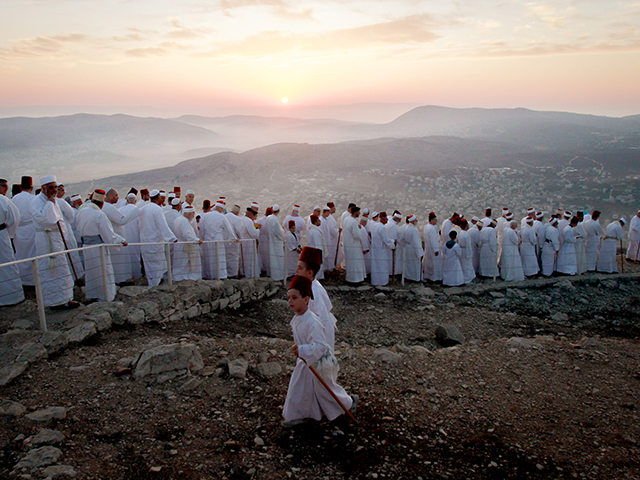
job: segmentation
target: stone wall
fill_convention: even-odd
[[[30,321],[20,320],[21,325],[0,336],[0,386],[5,385],[24,372],[30,364],[57,353],[71,345],[83,342],[115,325],[135,325],[152,322],[170,322],[194,318],[204,314],[230,308],[235,309],[244,303],[270,297],[277,293],[281,284],[268,278],[257,279],[184,281],[155,287],[141,286],[121,287],[114,302],[97,302],[67,313],[63,318],[48,326],[49,330],[45,333],[34,331],[33,327],[38,326],[37,317]]]

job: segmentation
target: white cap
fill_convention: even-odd
[[[509,212],[505,217],[507,220],[511,220],[513,217],[514,216],[513,213]]]
[[[564,216],[566,219],[570,219],[572,217],[572,213],[570,211],[566,211],[564,212]]]
[[[502,210],[503,213],[505,213],[509,212],[509,208],[505,207],[503,207]]]
[[[258,202],[252,202],[251,205],[251,207],[256,209],[256,211],[259,207],[259,206]]]
[[[317,210],[321,209],[321,207],[316,205],[313,209],[314,211]]]
[[[535,212],[535,208],[531,207],[527,209],[527,213],[530,214],[534,213]]]
[[[178,198],[173,198],[171,201],[171,205],[173,206],[180,205],[182,203],[180,199]]]
[[[363,215],[364,215],[368,216],[370,213],[370,209],[368,208],[364,208],[363,211]]]
[[[549,222],[549,224],[554,225],[558,223],[558,222],[557,218],[552,218]]]
[[[81,196],[80,194],[76,194],[70,197],[70,199],[71,202],[74,202],[78,200],[81,200]]]
[[[296,204],[294,204],[292,210],[298,212],[300,209],[301,208],[300,205]]]
[[[167,196],[170,199],[172,199],[176,197],[176,194],[173,192],[169,192]]]
[[[544,214],[542,211],[536,213],[536,219],[540,219],[543,218]]]
[[[161,196],[166,197],[167,195],[165,191],[164,190],[160,190],[159,193]]]
[[[476,216],[473,216],[471,220],[474,221],[478,222],[479,220],[480,219]]]
[[[402,215],[398,213],[395,213],[393,216],[394,219],[400,219],[400,220],[402,219]]]
[[[415,215],[411,215],[408,219],[409,222],[412,222],[417,220],[417,217]]]
[[[193,190],[187,190],[185,195],[189,195],[190,194],[195,195],[195,191]]]
[[[159,190],[155,189],[154,189],[149,193],[150,197],[155,197],[159,195],[160,194]]]
[[[40,184],[41,186],[49,183],[57,182],[56,176],[54,175],[49,175],[40,178]]]
[[[132,193],[128,193],[127,196],[127,198],[130,198],[135,199],[136,197],[136,193],[135,195],[132,191]]]
[[[186,206],[188,207],[183,208],[183,215],[185,215],[189,213],[195,213],[195,207],[191,206]]]
[[[529,223],[532,224],[533,222],[533,218],[531,216],[527,216],[525,220],[529,225]]]
[[[225,202],[219,201],[215,203],[214,208],[226,208]]]
[[[323,209],[323,211],[330,211],[331,209],[330,207],[326,206],[324,206]]]
[[[624,224],[626,224],[626,220],[623,216],[619,221]]]
[[[272,207],[273,212],[278,212],[280,210],[280,206],[276,204],[275,203]]]
[[[376,211],[373,212],[371,217],[374,218],[378,217],[379,215],[380,214]]]

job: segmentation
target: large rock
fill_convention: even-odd
[[[36,362],[48,356],[48,353],[45,347],[41,344],[36,342],[32,342],[27,344],[23,346],[15,361],[20,363],[21,362],[27,362],[31,364]]]
[[[49,408],[42,409],[26,415],[30,420],[41,422],[47,422],[53,419],[66,419],[67,409],[63,407],[47,407]]]
[[[28,366],[28,362],[13,362],[0,369],[0,387],[8,384],[14,379],[23,373]]]
[[[273,362],[269,362],[265,363],[261,363],[257,365],[257,369],[260,375],[264,377],[274,377],[279,375],[282,371],[282,367],[279,363]]]
[[[228,363],[229,375],[230,378],[243,379],[245,378],[249,363],[246,359],[240,357]]]
[[[45,466],[57,463],[58,459],[62,456],[62,451],[57,448],[50,446],[46,446],[31,450],[15,465],[14,470],[25,468],[31,469]]]
[[[170,344],[156,347],[141,353],[136,363],[134,374],[135,378],[142,378],[149,375],[153,375],[171,371],[187,369],[192,371],[196,371],[202,369],[204,365],[199,351],[196,345],[192,344]]]
[[[0,402],[0,415],[17,417],[25,413],[26,409],[22,404],[8,400],[3,400],[5,401]]]
[[[402,356],[399,354],[386,349],[378,349],[373,352],[373,356],[374,356],[376,360],[381,361],[388,363],[395,363],[401,360]]]
[[[80,343],[91,337],[95,336],[97,333],[96,323],[92,322],[84,322],[71,329],[66,332],[68,339],[69,343]]]
[[[61,442],[65,439],[65,435],[61,432],[56,430],[46,429],[47,428],[39,430],[41,431],[30,440],[33,445],[49,445],[56,444]]]
[[[464,336],[455,325],[440,325],[436,327],[435,333],[435,337],[438,343],[444,347],[448,347],[464,343],[466,338]]]
[[[151,287],[147,286],[127,286],[119,289],[118,291],[118,295],[123,297],[134,298],[143,295],[149,291]]]
[[[42,471],[42,475],[47,479],[56,480],[54,479],[72,478],[76,477],[77,473],[71,466],[67,465],[53,465],[46,468]]]
[[[152,320],[159,316],[160,312],[159,308],[157,303],[152,301],[147,301],[145,302],[141,302],[137,304],[137,308],[141,309],[145,312],[145,316],[147,319],[147,321]]]
[[[51,355],[59,352],[67,347],[69,343],[68,335],[64,332],[51,330],[49,330],[42,334],[39,339],[39,343],[43,345],[46,349],[49,355]]]
[[[95,324],[97,331],[102,331],[109,330],[113,323],[111,315],[107,310],[102,310],[97,309],[88,311],[82,318],[83,320],[91,322]]]

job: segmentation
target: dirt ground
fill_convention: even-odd
[[[68,417],[45,426],[65,433],[60,464],[72,465],[82,479],[247,479],[254,478],[357,479],[548,479],[640,479],[640,343],[633,328],[622,331],[593,323],[554,322],[548,315],[533,316],[493,307],[478,296],[471,302],[442,294],[442,287],[433,286],[436,296],[419,302],[404,290],[348,292],[329,289],[338,323],[335,351],[341,365],[340,382],[347,390],[360,396],[356,425],[341,417],[331,423],[322,420],[290,431],[281,427],[281,411],[294,362],[289,312],[283,289],[277,298],[176,323],[149,324],[104,331],[96,339],[41,362],[0,392],[0,397],[22,403],[31,411],[50,406],[69,407]],[[137,380],[117,362],[156,345],[181,342],[198,343],[206,368],[189,376],[158,383],[153,379]],[[14,466],[30,447],[28,440],[44,426],[22,417],[0,417],[0,478],[9,478]],[[434,329],[440,324],[455,324],[467,339],[462,345],[444,349],[434,341]],[[251,364],[243,381],[226,377],[224,363],[243,355]],[[273,378],[262,378],[254,367],[259,360],[282,364],[283,373]],[[375,351],[382,348],[395,351],[401,358],[392,364],[381,360]],[[640,285],[631,283],[623,295],[638,298]],[[41,479],[39,472],[13,472],[27,474]],[[637,317],[626,320],[637,328]],[[605,296],[588,301],[606,302]],[[329,286],[342,284],[331,279]]]

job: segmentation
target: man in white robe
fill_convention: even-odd
[[[65,190],[63,185],[59,185],[57,195],[58,200],[57,202],[64,219],[63,224],[62,222],[64,238],[68,249],[74,249],[78,248],[77,237],[76,232],[72,229],[75,222],[75,215],[76,211],[64,198]],[[81,279],[84,275],[84,266],[78,251],[70,252],[70,267],[74,280]]]
[[[481,231],[484,226],[483,222],[474,216],[472,219],[473,226],[469,228],[468,233],[471,240],[472,245],[473,257],[473,265],[476,277],[479,275],[479,265],[480,247],[480,243]]]
[[[525,227],[527,223],[527,219],[530,217],[533,219],[535,217],[535,213],[536,211],[534,207],[531,207],[527,209],[526,214],[521,220],[521,224],[520,225],[521,229]]]
[[[576,240],[575,244],[577,267],[577,274],[581,274],[587,271],[586,254],[585,246],[587,235],[584,225],[584,211],[579,211],[575,214],[578,219],[578,224],[574,228],[574,233]]]
[[[285,254],[286,276],[287,278],[292,277],[295,273],[299,256],[302,249],[300,242],[296,233],[296,224],[294,220],[290,220],[286,226],[285,241]],[[314,217],[318,218],[315,214],[310,217]]]
[[[238,229],[239,240],[241,240],[240,245],[241,254],[240,259],[240,274],[248,278],[252,278],[259,277],[260,273],[260,269],[258,257],[257,244],[256,242],[260,234],[261,225],[257,223],[257,215],[258,211],[253,209],[252,207],[248,207],[244,216],[240,218]]]
[[[164,213],[167,224],[175,235],[174,227],[174,223],[176,219],[182,216],[182,203],[179,199],[174,197],[170,203],[170,209],[165,211]]]
[[[596,210],[592,212],[591,219],[584,221],[584,228],[587,234],[585,245],[585,252],[587,268],[587,271],[595,271],[600,247],[601,239],[604,235],[604,231],[599,222],[600,211]]]
[[[118,243],[127,246],[126,239],[114,232],[111,222],[102,210],[105,200],[105,192],[101,190],[94,190],[91,202],[77,212],[77,227],[82,240],[83,246]],[[85,299],[95,299],[101,301],[113,301],[116,292],[114,272],[111,260],[110,249],[105,247],[97,247],[84,250],[84,256],[86,267],[85,283],[86,287],[85,294]],[[104,257],[107,280],[106,293],[103,278],[101,248],[105,250]]]
[[[12,262],[16,260],[11,240],[15,237],[16,231],[20,223],[20,212],[17,206],[7,198],[4,194],[0,194],[0,264]],[[18,265],[13,265],[0,268],[0,306],[14,305],[24,300],[25,298]],[[8,189],[8,184],[6,180],[0,178],[0,184],[4,183]],[[31,268],[31,262],[26,262],[29,267]]]
[[[539,272],[539,266],[538,259],[536,254],[537,240],[533,227],[534,219],[530,216],[526,218],[525,226],[521,229],[520,234],[521,241],[520,250],[524,275],[527,277],[535,275]]]
[[[522,262],[519,250],[519,239],[517,231],[517,222],[512,220],[504,227],[503,238],[502,260],[500,266],[501,274],[501,278],[506,281],[519,281],[524,280],[524,276]]]
[[[130,265],[132,278],[136,279],[142,276],[140,245],[130,245],[125,249],[129,254],[129,263]],[[125,238],[129,244],[134,243],[140,243],[140,215],[128,222],[124,226]],[[133,193],[129,193],[126,198],[126,204],[120,208],[120,212],[126,216],[130,215],[130,212],[134,210],[139,210],[136,199],[136,195]]]
[[[560,247],[559,238],[559,232],[557,228],[558,222],[557,218],[551,218],[545,227],[544,234],[545,242],[542,249],[541,258],[541,273],[545,276],[551,276],[556,268],[557,253]]]
[[[335,269],[339,251],[338,239],[340,230],[333,215],[335,212],[335,206],[333,202],[328,202],[326,207],[329,207],[328,215],[323,213],[323,223],[326,222],[326,231],[330,234],[325,237],[327,243],[328,253],[324,270],[329,272]]]
[[[191,206],[195,208],[194,202],[195,200],[195,191],[191,190],[187,190],[185,196],[184,201],[182,204],[182,209]]]
[[[637,214],[630,220],[628,236],[629,245],[627,250],[626,255],[627,260],[637,262],[638,258],[640,255],[640,210],[638,210]]]
[[[481,221],[483,226],[484,227],[488,227],[492,220],[492,210],[491,208],[487,208],[485,211],[485,217],[483,217]]]
[[[239,239],[238,231],[240,218],[239,216],[240,210],[240,205],[235,205],[225,214],[225,218],[228,222],[230,226],[230,232],[225,239],[229,240],[225,245],[225,249],[227,272],[227,278],[237,278],[239,274],[240,264],[240,243],[234,240]]]
[[[173,245],[172,266],[173,279],[176,281],[187,280],[202,280],[201,249],[202,240],[198,238],[193,227],[193,221],[195,217],[195,207],[188,205],[181,209],[182,214],[173,220],[173,231],[179,242]],[[179,243],[181,242],[193,242],[191,243]]]
[[[482,277],[496,277],[498,273],[497,262],[497,257],[498,245],[496,229],[497,224],[497,220],[492,220],[487,226],[482,228],[480,238],[479,265],[479,275]]]
[[[280,211],[279,205],[275,204],[272,206],[273,212],[266,220],[266,227],[269,258],[268,272],[268,276],[277,281],[285,279],[285,260],[284,247],[285,235],[283,230],[277,217]]]
[[[368,227],[370,223],[369,219],[363,215],[360,219],[360,232],[361,240],[363,251],[363,257],[365,264],[365,275],[371,275],[371,239]]]
[[[360,208],[354,205],[351,209],[351,215],[345,218],[343,224],[344,251],[345,257],[346,281],[352,283],[358,283],[363,281],[366,276],[366,271],[364,263],[364,253],[361,238],[359,225],[357,220],[360,214]]]
[[[623,228],[626,223],[626,219],[622,218],[620,220],[612,222],[606,227],[599,255],[597,262],[596,271],[606,273],[618,273],[617,260],[616,262],[618,245],[624,238]]]
[[[204,241],[203,248],[203,277],[210,279],[227,279],[226,254],[225,250],[226,246],[225,240],[230,236],[229,228],[231,228],[223,213],[226,205],[219,200],[214,206],[213,210],[203,215],[200,222],[201,234]]]
[[[114,232],[125,239],[126,237],[125,225],[141,216],[141,209],[132,209],[128,210],[127,214],[123,214],[116,206],[119,199],[119,195],[116,189],[111,188],[107,192],[102,211],[111,222]],[[131,264],[131,259],[129,250],[121,247],[110,247],[110,251],[115,280],[116,283],[124,282],[133,278],[133,272]]]
[[[423,279],[435,282],[442,281],[442,274],[443,260],[437,224],[437,218],[435,212],[429,212],[428,223],[424,228],[424,241],[425,245],[424,264],[424,272]]]
[[[407,223],[402,231],[401,243],[403,244],[403,254],[402,265],[405,279],[417,282],[422,281],[422,260],[424,253],[421,243],[420,235],[416,227],[418,221],[416,215],[409,215]]]
[[[322,261],[319,269],[314,278],[318,280],[324,279],[324,261],[328,256],[328,251],[324,234],[321,227],[321,219],[314,214],[310,217],[311,224],[307,232],[307,242],[308,246],[319,250],[322,252]]]
[[[388,219],[386,212],[379,213],[380,222],[375,224],[372,235],[371,250],[371,285],[388,285],[389,277],[391,273],[389,257],[390,252],[396,248],[394,241],[389,238],[386,226]]]
[[[310,222],[306,222],[299,214],[300,210],[300,205],[295,204],[292,209],[291,214],[287,215],[282,223],[283,229],[288,230],[289,220],[294,220],[296,229],[295,233],[300,242],[302,242],[305,234],[309,226]],[[317,216],[321,216],[321,210],[318,206],[318,213],[314,212]]]
[[[32,193],[33,191],[33,184],[32,177],[28,176],[23,176],[21,182],[22,191],[11,199],[20,212],[20,222],[16,230],[14,238],[15,256],[16,260],[36,257],[35,227],[31,213],[31,204],[35,197]],[[30,261],[18,264],[22,286],[34,286],[33,270]]]
[[[505,206],[502,210],[502,214],[497,220],[497,224],[495,228],[497,237],[498,247],[497,253],[497,257],[498,263],[501,258],[503,233],[504,226],[508,222],[506,217],[509,213],[509,209]]]
[[[64,218],[58,205],[57,192],[57,182],[55,176],[51,175],[40,179],[42,190],[31,203],[31,213],[35,228],[36,256],[44,255],[65,250],[64,244],[60,231]],[[73,288],[74,284],[66,253],[38,260],[44,306],[63,308],[76,308],[79,304],[73,301]]]
[[[539,267],[540,265],[540,260],[541,254],[545,239],[544,234],[545,226],[543,222],[544,220],[544,213],[541,211],[536,211],[535,218],[533,224],[533,229],[536,236],[536,258],[537,256]]]
[[[458,234],[458,243],[461,249],[461,254],[460,261],[463,274],[463,283],[467,284],[472,282],[476,275],[473,263],[473,251],[474,251],[472,239],[469,233],[470,229],[468,221],[466,219],[462,218],[459,223],[460,231]]]
[[[462,251],[459,245],[456,241],[457,237],[457,233],[455,230],[451,229],[449,233],[449,241],[445,242],[443,249],[443,285],[450,286],[458,286],[464,284],[464,279],[460,259],[462,255]]]
[[[577,259],[575,249],[575,244],[576,242],[574,230],[578,223],[577,217],[573,217],[569,224],[568,223],[560,233],[562,239],[560,248],[558,252],[556,272],[571,275],[577,274]]]
[[[140,237],[141,243],[154,243],[167,242],[174,243],[178,240],[167,225],[164,213],[161,206],[163,200],[158,191],[154,189],[150,193],[150,203],[146,205],[141,209],[140,220]],[[149,286],[157,286],[165,275],[168,269],[165,245],[161,244],[157,245],[141,245],[141,253],[144,263],[145,273]]]
[[[391,253],[390,261],[396,263],[392,263],[392,275],[402,275],[402,252],[403,246],[401,245],[402,233],[406,223],[402,226],[402,216],[399,211],[395,211],[391,219],[387,224],[389,238],[395,241],[396,247],[395,251]]]

